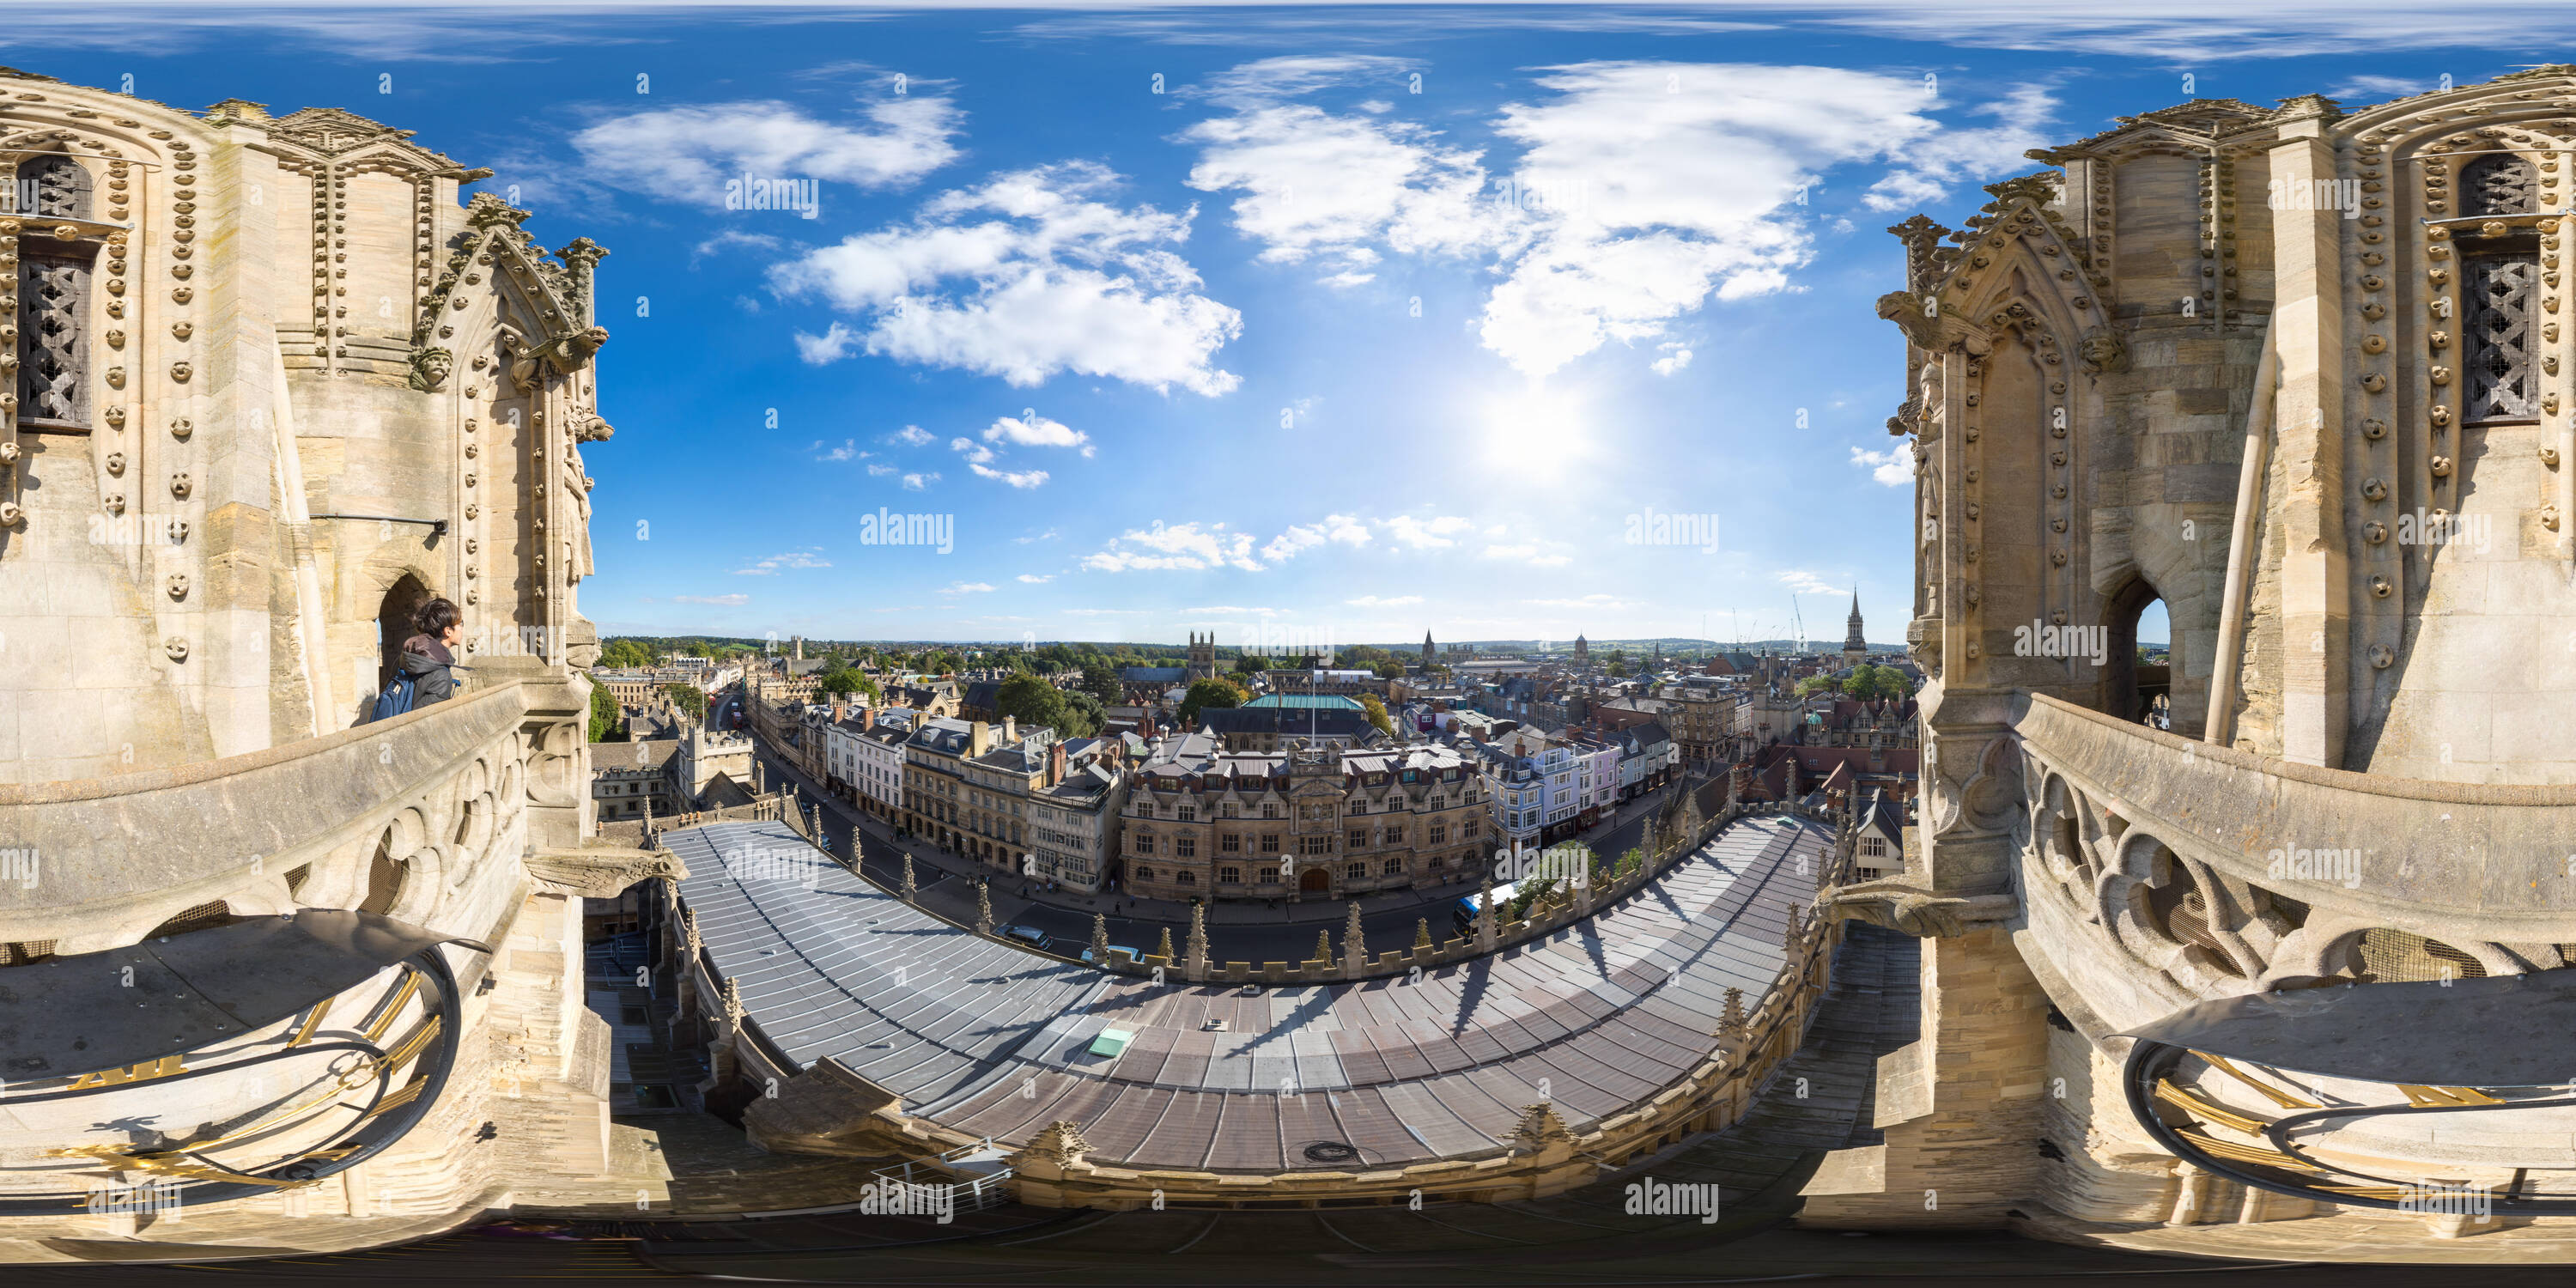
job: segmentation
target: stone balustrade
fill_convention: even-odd
[[[2108,940],[2127,953],[2129,984],[2083,989],[2113,997],[2149,989],[2111,1023],[2137,1022],[2189,999],[2359,971],[2363,936],[2500,975],[2569,964],[2556,947],[2576,937],[2576,786],[2451,783],[2357,773],[2278,761],[2162,732],[2043,696],[2024,694],[2015,703],[2013,729],[2022,757],[2009,826],[2018,842],[2031,919],[2067,959],[2082,942]]]
[[[186,766],[77,781],[0,787],[0,851],[13,851],[16,880],[0,881],[0,942],[49,945],[59,955],[133,943],[184,911],[201,917],[212,904],[233,916],[284,912],[300,906],[364,908],[437,930],[478,937],[517,902],[525,875],[516,859],[549,832],[578,839],[586,785],[579,725],[553,714],[573,702],[564,685],[513,679],[396,718],[268,749]]]

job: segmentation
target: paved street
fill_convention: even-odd
[[[771,784],[794,783],[802,807],[819,800],[824,805],[824,832],[835,855],[849,856],[853,829],[860,831],[861,873],[890,887],[900,886],[903,853],[912,853],[920,906],[950,919],[972,925],[976,917],[973,862],[918,841],[899,844],[887,827],[807,778],[755,736],[754,746]],[[1151,954],[1168,927],[1176,950],[1186,943],[1189,916],[1186,904],[1059,892],[1040,902],[1024,883],[996,873],[989,889],[995,923],[1027,925],[1048,936],[1056,950],[1075,956],[1088,944],[1095,912],[1106,912],[1110,943]],[[1210,905],[1211,958],[1259,962],[1304,960],[1313,953],[1317,929],[1329,929],[1337,952],[1346,911],[1341,900],[1297,904],[1225,903]],[[1464,883],[1428,891],[1406,891],[1361,899],[1364,937],[1372,953],[1410,946],[1419,920],[1428,920],[1435,941],[1456,934],[1453,905],[1475,889]],[[1641,837],[1644,818],[1666,794],[1659,793],[1633,801],[1583,839],[1607,860],[1613,860]],[[740,700],[730,694],[714,705],[719,716]]]

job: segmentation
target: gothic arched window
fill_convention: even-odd
[[[2461,211],[2466,216],[2529,214],[2534,211],[2534,173],[2530,163],[2518,155],[2496,154],[2480,158],[2465,168],[2460,175]]]
[[[88,321],[93,250],[86,244],[28,238],[19,267],[21,312],[18,393],[21,420],[35,427],[87,429],[90,418]],[[17,212],[55,218],[88,219],[91,193],[89,174],[78,160],[60,155],[39,155],[18,163],[9,201]],[[65,247],[61,254],[45,249],[57,245]]]

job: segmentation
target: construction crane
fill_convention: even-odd
[[[1802,615],[1798,607],[1796,593],[1792,593],[1793,636],[1795,652],[1802,654],[1807,653],[1807,643],[1804,631]]]

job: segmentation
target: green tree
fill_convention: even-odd
[[[614,639],[606,645],[601,655],[599,664],[604,667],[620,669],[651,667],[656,661],[653,651],[641,642],[631,639]]]
[[[879,686],[874,679],[849,666],[838,666],[826,671],[817,680],[817,696],[862,694],[874,705],[882,702]]]
[[[588,741],[595,743],[603,741],[616,730],[621,711],[618,702],[605,684],[594,684],[591,695],[588,725]]]
[[[1394,737],[1394,728],[1391,718],[1382,702],[1375,695],[1361,694],[1358,699],[1365,716],[1381,733],[1389,737]]]
[[[1821,691],[1840,692],[1841,682],[1836,677],[1826,674],[1819,674],[1806,677],[1798,681],[1795,691],[1799,697],[1807,697]]]
[[[1390,660],[1376,664],[1373,672],[1381,679],[1401,679],[1406,673],[1407,668],[1403,662]]]
[[[681,683],[674,683],[666,686],[665,692],[670,696],[675,707],[695,720],[703,721],[707,714],[707,701],[704,693],[693,685]]]
[[[1217,676],[1194,681],[1185,695],[1180,714],[1184,725],[1195,725],[1199,711],[1209,708],[1230,708],[1242,706],[1249,696],[1243,688],[1227,677]]]
[[[1044,727],[1061,730],[1065,722],[1066,706],[1062,692],[1046,680],[1031,673],[1021,672],[1002,682],[995,695],[995,714],[1016,720],[1020,728]]]
[[[926,669],[938,674],[952,674],[965,668],[963,661],[955,651],[943,650],[928,659]]]
[[[1065,725],[1059,731],[1065,738],[1086,737],[1098,734],[1105,725],[1105,715],[1102,704],[1089,693],[1076,689],[1063,691]]]
[[[1080,688],[1105,706],[1120,703],[1125,695],[1118,668],[1104,660],[1096,663],[1086,663],[1082,668]]]
[[[1233,665],[1233,670],[1238,673],[1248,675],[1259,673],[1267,669],[1267,660],[1257,654],[1246,652],[1237,656]]]

